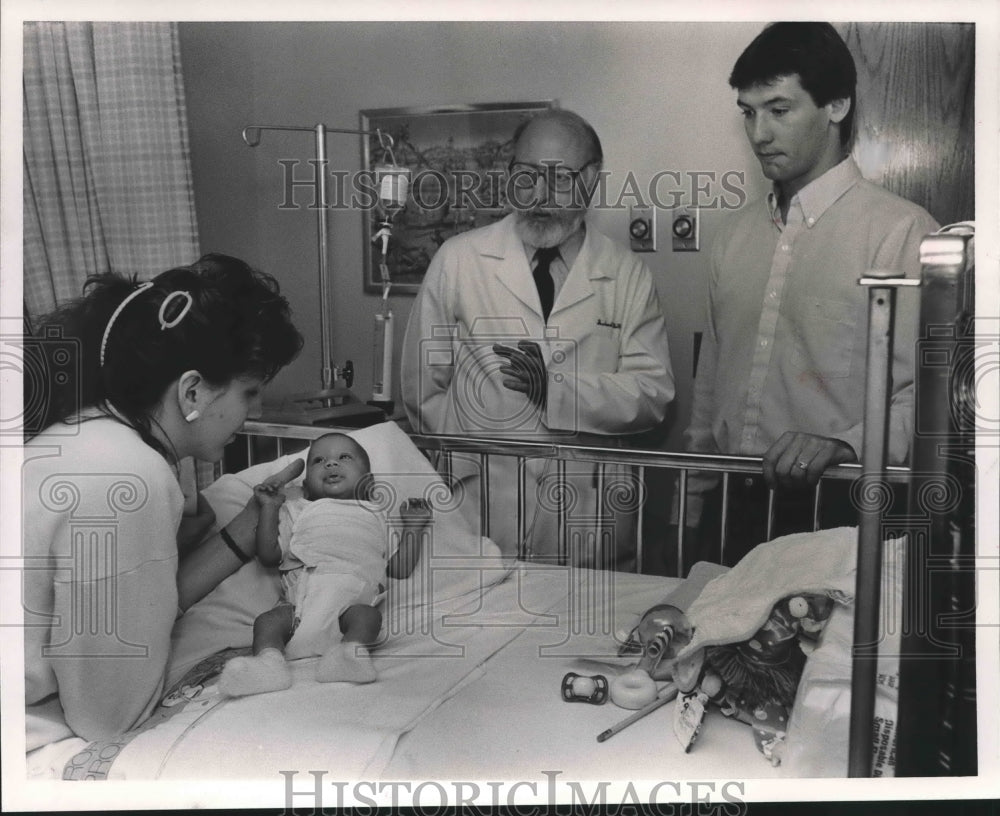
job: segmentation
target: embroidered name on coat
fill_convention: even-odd
[[[621,329],[622,325],[621,323],[610,321],[606,321],[601,319],[597,319],[597,325],[607,327],[614,329]]]

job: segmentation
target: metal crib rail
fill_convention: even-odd
[[[862,467],[864,480],[883,481],[896,287],[921,285],[921,339],[915,349],[916,410],[907,521],[913,526],[906,550],[897,719],[897,776],[976,773],[975,666],[970,626],[953,623],[975,612],[975,583],[968,579],[976,553],[970,502],[957,511],[921,496],[928,486],[940,489],[955,471],[973,475],[971,431],[962,426],[962,405],[956,406],[951,376],[962,373],[961,334],[958,325],[973,309],[962,297],[971,290],[974,266],[971,230],[951,235],[948,228],[921,241],[921,279],[891,278],[891,273],[873,272],[858,282],[870,287],[866,397]],[[880,610],[882,541],[887,535],[875,496],[861,490],[857,569],[848,772],[851,777],[868,777],[872,774]],[[948,573],[945,588],[935,590],[930,579],[934,571]],[[944,699],[940,719],[926,713],[928,702]],[[921,620],[929,621],[928,631],[922,631]],[[928,554],[939,561],[932,567]]]
[[[618,444],[602,444],[594,438],[573,437],[573,441],[528,440],[490,437],[416,434],[410,432],[409,437],[419,450],[447,453],[469,453],[614,464],[662,467],[671,469],[756,474],[761,474],[761,457],[698,454],[666,451],[660,449],[623,447]],[[244,436],[310,441],[337,429],[330,427],[307,426],[250,420],[246,422],[241,432]],[[842,479],[857,479],[862,467],[856,463],[836,466],[826,472],[823,478]],[[909,477],[909,468],[892,466],[886,468],[887,479],[894,483],[906,483]],[[356,429],[342,428],[344,432]]]
[[[851,777],[869,777],[872,769],[872,725],[874,720],[879,636],[879,617],[883,534],[878,496],[863,490],[858,493],[860,498],[852,664],[848,772]],[[864,426],[862,453],[862,479],[878,482],[883,478],[887,447],[887,420],[889,408],[894,314],[896,287],[919,284],[918,280],[894,277],[892,272],[875,270],[858,282],[869,287],[869,307]]]
[[[692,472],[711,472],[721,474],[723,494],[721,527],[723,536],[719,542],[720,559],[725,552],[729,478],[734,474],[760,475],[763,459],[756,457],[668,452],[656,449],[630,448],[593,440],[557,441],[531,441],[472,437],[411,435],[418,449],[442,453],[446,461],[454,453],[474,454],[488,458],[492,456],[517,456],[518,519],[524,522],[524,462],[529,459],[550,459],[562,464],[569,462],[590,462],[600,466],[597,479],[602,480],[607,465],[623,465],[637,468],[639,481],[644,480],[644,469],[650,467],[677,471],[679,482],[679,518],[686,518],[688,475]],[[846,464],[830,468],[824,475],[824,480],[856,480],[861,473],[862,464]],[[891,484],[904,484],[908,482],[910,470],[905,467],[888,467],[883,470],[884,480]],[[644,546],[642,527],[644,507],[639,505],[637,522],[637,570],[642,571]],[[686,526],[680,523],[677,527],[677,564],[682,564],[686,534]],[[770,539],[774,518],[774,491],[769,493],[766,536]],[[816,491],[813,510],[814,529],[818,529],[818,522],[822,493],[821,488]],[[481,507],[484,535],[489,533],[489,506]],[[561,535],[559,541],[560,563],[565,561],[565,537]],[[565,515],[560,508],[558,515],[559,530],[565,530]],[[527,530],[521,524],[519,540],[524,542]],[[602,501],[598,508],[599,520],[604,514]]]
[[[598,496],[597,529],[608,515],[604,500],[607,467],[616,466],[635,467],[637,482],[644,482],[646,467],[678,472],[679,518],[686,518],[688,475],[695,472],[720,473],[723,491],[721,537],[718,543],[720,558],[724,555],[730,477],[740,475],[760,475],[762,461],[760,457],[697,454],[665,451],[660,449],[623,446],[620,441],[596,436],[574,436],[522,439],[469,436],[412,434],[410,438],[416,447],[432,458],[438,470],[446,480],[452,475],[454,455],[459,455],[479,461],[482,475],[479,502],[482,535],[490,535],[490,492],[497,487],[491,484],[490,467],[496,456],[516,459],[516,482],[510,489],[516,490],[519,550],[519,558],[529,560],[533,555],[524,548],[528,537],[526,467],[529,460],[548,460],[555,463],[557,474],[564,477],[567,463],[591,463],[597,466]],[[286,452],[282,440],[297,440],[301,445],[331,431],[329,427],[300,426],[251,421],[244,426],[248,465],[255,461],[253,437],[277,439],[276,456]],[[855,480],[862,472],[862,464],[846,464],[830,468],[824,475],[824,480]],[[642,572],[645,546],[642,535],[644,507],[640,502],[636,516],[636,570]],[[557,511],[558,561],[566,563],[567,550],[565,510],[560,506]],[[884,468],[884,480],[894,484],[906,484],[911,470],[904,467]],[[679,523],[676,537],[677,565],[682,563],[686,541],[686,526]],[[774,498],[771,492],[768,504],[767,533],[769,538],[774,518]],[[817,529],[822,493],[821,487],[815,494],[813,517]]]

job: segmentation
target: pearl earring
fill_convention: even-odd
[[[200,416],[200,412],[196,409],[195,409],[185,416],[185,421],[189,423],[194,421]]]

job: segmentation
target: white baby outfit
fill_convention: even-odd
[[[296,628],[284,651],[288,659],[324,654],[340,637],[339,617],[349,606],[361,604],[375,605],[381,598],[386,580],[387,536],[385,517],[378,507],[370,502],[324,498],[313,501],[300,497],[291,497],[282,505],[279,515],[279,542],[283,555],[280,568],[284,601],[295,606]]]

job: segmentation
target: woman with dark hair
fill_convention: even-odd
[[[178,464],[187,457],[216,462],[246,419],[260,412],[260,388],[297,355],[303,343],[275,280],[233,257],[209,254],[190,266],[172,269],[143,284],[108,273],[89,279],[81,296],[41,322],[39,333],[79,347],[75,386],[50,389],[44,430],[26,443],[23,477],[23,513],[26,719],[28,751],[73,735],[93,740],[126,731],[146,719],[160,697],[174,619],[252,558],[257,511],[253,501],[221,532],[188,549],[198,531],[182,526],[184,500],[177,477]]]

